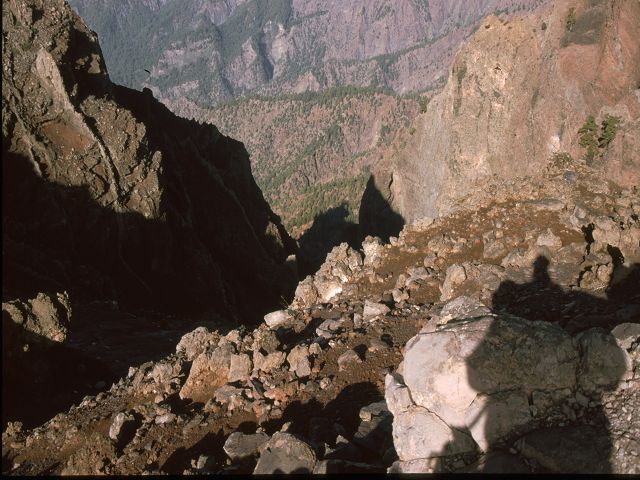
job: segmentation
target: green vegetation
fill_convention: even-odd
[[[560,169],[568,167],[573,162],[573,158],[569,153],[565,152],[557,152],[553,154],[551,160],[551,164],[555,167]]]
[[[467,73],[467,68],[466,63],[463,63],[461,67],[457,70],[456,76],[457,76],[458,85],[462,85],[461,84]]]
[[[580,146],[586,148],[585,159],[587,164],[591,164],[598,152],[597,130],[597,126],[593,115],[589,115],[582,127],[578,130]]]
[[[598,146],[601,148],[606,148],[614,139],[621,124],[622,120],[620,117],[606,114],[601,124],[601,132],[598,138]]]
[[[286,228],[290,230],[294,227],[306,224],[313,221],[316,217],[333,207],[346,204],[349,214],[346,220],[354,223],[358,223],[358,214],[360,201],[369,177],[368,171],[359,175],[312,186],[301,193],[302,200],[286,205],[293,213],[285,223]],[[281,206],[276,202],[276,209]]]
[[[220,26],[220,30],[225,57],[229,59],[235,58],[240,53],[242,46],[248,39],[257,38],[260,34],[266,23],[270,21],[284,25],[286,27],[292,12],[291,5],[291,0],[271,0],[267,1],[257,0],[251,0],[237,8],[233,13],[229,19]]]
[[[428,105],[430,101],[430,98],[424,97],[419,98],[420,113],[426,113],[428,109]]]
[[[588,7],[577,16],[574,9],[570,9],[566,21],[566,31],[561,41],[561,46],[565,47],[571,43],[585,45],[597,43],[601,39],[608,16],[607,11],[607,6],[606,2],[592,1],[586,6]]]
[[[608,146],[613,141],[622,122],[621,117],[606,114],[601,123],[600,134],[598,135],[598,129],[594,115],[589,115],[582,127],[578,130],[579,138],[579,144],[586,149],[585,160],[590,166],[597,156],[601,155]]]
[[[569,32],[573,31],[573,29],[575,26],[577,19],[576,20],[575,8],[571,7],[568,12],[566,19],[566,30]]]

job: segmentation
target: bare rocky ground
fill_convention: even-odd
[[[70,474],[352,472],[471,471],[640,473],[640,372],[638,362],[640,303],[637,263],[640,258],[640,200],[637,189],[621,189],[602,180],[581,163],[560,168],[551,164],[543,176],[510,182],[491,180],[473,186],[473,194],[461,201],[448,216],[409,225],[387,246],[372,238],[365,239],[361,253],[344,244],[334,248],[317,274],[301,282],[292,305],[268,315],[255,330],[211,323],[184,335],[170,355],[139,364],[132,345],[139,342],[140,350],[153,343],[153,332],[132,334],[125,354],[115,330],[93,340],[78,334],[76,348],[109,351],[108,362],[128,362],[132,367],[117,382],[32,430],[10,421],[3,434],[3,474]],[[495,351],[511,351],[515,363],[523,348],[541,365],[543,352],[556,350],[550,335],[568,348],[562,371],[548,369],[544,386],[525,393],[526,419],[513,421],[515,411],[507,399],[492,427],[459,429],[450,421],[441,429],[405,430],[404,413],[421,408],[426,393],[411,383],[411,372],[422,367],[426,378],[434,375],[439,357],[423,367],[415,360],[419,343],[454,331],[460,343],[445,358],[451,365],[472,357],[463,332],[503,322]],[[534,374],[522,374],[508,362],[492,366],[503,386]],[[518,325],[542,339],[538,348],[525,349],[530,339],[504,333]],[[430,415],[441,407],[448,413],[462,393],[428,409]],[[425,450],[440,437],[445,439],[442,452]],[[624,360],[621,367],[610,366],[611,351]],[[415,440],[425,447],[416,453],[409,448]],[[489,389],[475,385],[479,399]],[[545,371],[531,364],[531,372]]]

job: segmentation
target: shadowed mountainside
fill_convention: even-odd
[[[95,37],[64,2],[3,2],[3,146],[3,192],[4,248],[3,296],[30,295],[41,289],[39,279],[51,279],[46,283],[85,297],[118,298],[133,304],[191,310],[214,304],[221,314],[247,322],[255,321],[293,288],[296,279],[284,261],[296,248],[253,180],[247,154],[242,144],[221,135],[215,127],[176,117],[150,95],[110,84]]]

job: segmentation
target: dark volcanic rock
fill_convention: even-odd
[[[147,91],[139,92],[110,83],[96,37],[62,0],[3,2],[3,226],[3,292],[14,297],[45,291],[68,289],[71,297],[116,298],[135,304],[194,309],[215,304],[218,312],[250,322],[259,318],[255,314],[273,309],[294,280],[284,261],[295,247],[253,180],[247,154],[242,144],[221,135],[215,127],[175,117]]]

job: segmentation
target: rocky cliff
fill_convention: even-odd
[[[460,44],[471,34],[483,17],[492,12],[519,14],[534,9],[543,2],[535,0],[446,1],[436,0],[371,1],[367,0],[336,1],[276,0],[265,2],[253,0],[238,0],[219,2],[170,0],[142,2],[125,1],[74,0],[73,6],[101,36],[107,37],[105,45],[107,60],[118,82],[137,88],[148,86],[163,100],[179,101],[185,98],[206,105],[255,93],[274,95],[293,92],[316,91],[343,85],[387,87],[399,93],[422,90],[438,85],[445,76],[452,57]]]
[[[637,184],[640,177],[639,136],[640,100],[638,82],[640,74],[640,6],[635,2],[575,2],[552,3],[538,13],[506,21],[493,16],[488,17],[469,41],[456,55],[444,90],[432,99],[427,112],[416,119],[414,135],[408,135],[378,168],[379,187],[398,212],[410,221],[426,216],[433,217],[446,212],[454,197],[466,194],[478,178],[496,175],[507,178],[537,173],[552,160],[559,161],[571,157],[584,161],[600,169],[603,177],[628,185]]]
[[[268,206],[253,179],[247,153],[242,144],[220,134],[215,127],[177,118],[147,91],[139,92],[110,83],[97,39],[64,1],[3,0],[2,132],[3,202],[3,298],[30,297],[41,291],[69,291],[72,302],[76,299],[114,299],[157,309],[195,310],[214,305],[222,315],[251,323],[262,312],[277,305],[294,282],[291,270],[284,263],[295,247],[276,216]]]

